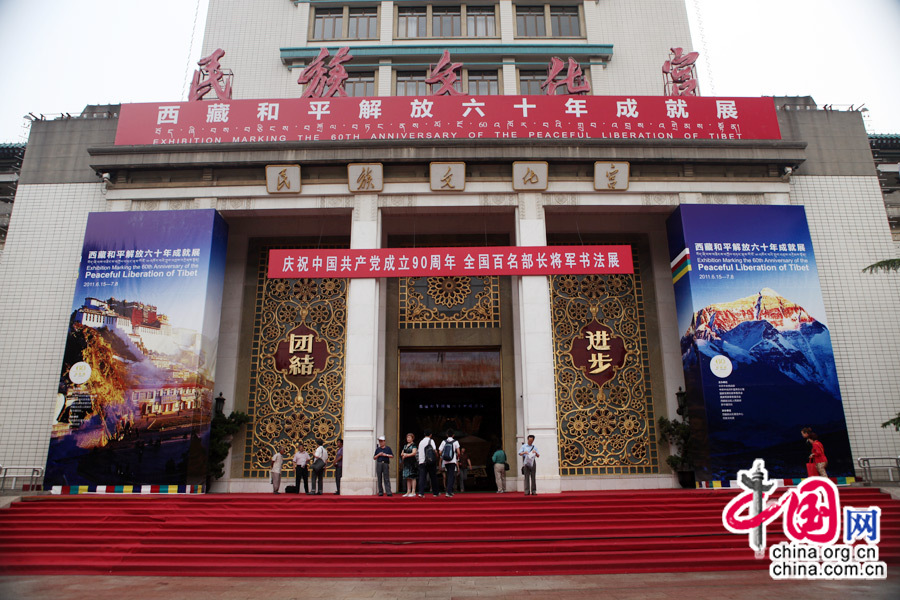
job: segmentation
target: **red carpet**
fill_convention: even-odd
[[[452,498],[355,497],[279,495],[123,496],[34,496],[0,511],[0,575],[51,574],[115,574],[119,575],[385,577],[467,575],[530,575],[767,569],[769,560],[754,560],[747,536],[728,533],[721,524],[722,509],[735,493],[727,490],[658,490],[567,493],[529,497],[518,494],[458,494]],[[900,502],[869,488],[841,488],[841,504],[861,508],[876,504],[882,508],[880,560],[900,565]],[[779,519],[768,528],[768,545],[785,540]]]

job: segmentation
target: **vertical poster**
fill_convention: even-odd
[[[698,477],[705,480],[735,479],[738,469],[745,469],[757,458],[763,458],[772,477],[791,478],[805,477],[810,448],[799,432],[804,427],[811,427],[824,443],[830,476],[852,476],[852,459],[830,336],[811,239],[803,206],[682,205],[667,221],[669,247],[689,411],[698,445]]]
[[[227,225],[214,209],[177,211],[90,213],[87,225],[59,383],[44,486],[65,485],[199,485],[205,481],[227,238]]]

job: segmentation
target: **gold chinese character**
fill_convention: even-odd
[[[372,170],[368,167],[361,169],[360,175],[357,177],[358,190],[373,189],[374,187]]]
[[[312,375],[314,364],[311,355],[305,354],[301,360],[298,356],[292,356],[290,360],[290,364],[289,368],[292,375],[298,375],[305,376]]]
[[[278,175],[277,186],[276,191],[280,191],[284,188],[291,190],[290,181],[287,174],[287,169],[282,169]]]
[[[620,172],[615,168],[615,164],[611,164],[610,167],[612,170],[606,172],[606,176],[608,180],[608,189],[616,189],[617,187],[616,175]]]
[[[451,189],[455,189],[455,186],[451,182],[453,175],[452,171],[452,167],[448,166],[447,170],[441,179],[443,183],[441,189],[447,188]]]
[[[523,184],[539,184],[539,176],[529,167],[526,173],[523,178]]]
[[[297,352],[313,352],[313,334],[303,335],[290,334],[290,348],[289,352],[293,354]]]
[[[612,360],[608,355],[601,353],[599,354],[593,354],[589,357],[591,370],[588,373],[595,374],[603,372],[611,366]]]
[[[601,330],[599,331],[589,331],[585,333],[585,337],[588,341],[587,351],[593,350],[602,351],[610,350],[609,341],[609,332]]]

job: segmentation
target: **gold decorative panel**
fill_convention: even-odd
[[[561,475],[658,474],[657,446],[653,410],[650,394],[650,370],[639,267],[635,258],[634,275],[559,275],[550,277],[560,468]]]
[[[401,329],[486,328],[500,327],[499,300],[499,278],[495,276],[439,276],[437,277],[413,277],[400,279],[399,325]]]
[[[266,279],[269,247],[261,249],[252,344],[248,412],[251,418],[243,468],[244,477],[268,477],[271,456],[276,448],[289,448],[291,453],[302,444],[312,454],[316,447],[316,437],[323,439],[331,459],[335,456],[336,441],[342,434],[344,394],[347,297],[347,279]]]

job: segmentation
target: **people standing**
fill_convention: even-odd
[[[316,439],[318,446],[314,453],[314,460],[312,468],[312,494],[322,495],[324,486],[324,473],[328,458],[328,453],[321,439]]]
[[[447,479],[445,491],[448,498],[453,497],[454,484],[457,470],[460,444],[452,436],[452,430],[448,430],[446,434],[447,438],[442,442],[438,450],[441,457],[442,466],[447,471]]]
[[[343,445],[343,438],[337,438],[337,448],[335,457],[332,464],[335,470],[335,476],[336,488],[335,495],[340,495],[340,489],[342,473]]]
[[[279,493],[281,478],[281,472],[283,464],[283,456],[280,450],[276,449],[271,459],[271,471],[270,469],[271,480],[273,487],[273,491],[276,495]]]
[[[814,463],[817,473],[822,477],[828,477],[826,469],[828,463],[824,451],[824,447],[821,441],[819,441],[818,436],[811,428],[807,427],[801,430],[801,434],[811,446],[811,451],[808,462]]]
[[[458,463],[457,490],[461,492],[465,492],[465,484],[468,472],[472,465],[465,448],[460,445],[458,453]]]
[[[392,496],[390,481],[390,461],[393,457],[393,453],[390,447],[386,446],[386,441],[384,436],[378,436],[378,446],[375,451],[373,458],[376,462],[376,479],[378,496],[382,496],[386,493],[388,497]]]
[[[532,435],[527,435],[527,442],[520,447],[519,455],[523,457],[523,465],[522,472],[525,478],[524,485],[524,491],[525,495],[536,495],[536,458],[540,456],[534,443],[535,437]]]
[[[502,448],[498,448],[492,456],[492,460],[496,485],[497,487],[497,493],[504,493],[506,490],[506,471],[508,467],[507,462],[507,457],[504,450]]]
[[[311,458],[305,448],[301,445],[298,450],[293,456],[292,461],[295,466],[297,491],[299,494],[301,480],[302,480],[304,492],[308,495],[309,493],[308,478],[309,472],[308,465]]]
[[[432,492],[435,497],[439,496],[439,490],[436,477],[437,461],[437,454],[435,444],[431,437],[432,433],[431,429],[425,429],[423,439],[419,442],[418,449],[418,497],[423,499],[425,491],[425,481],[427,476],[430,481]]]
[[[417,447],[414,442],[414,434],[408,433],[406,437],[407,444],[403,447],[401,454],[402,466],[402,477],[405,479],[407,492],[403,497],[412,497],[416,495],[415,484],[417,477],[417,468],[418,464],[417,455]]]

